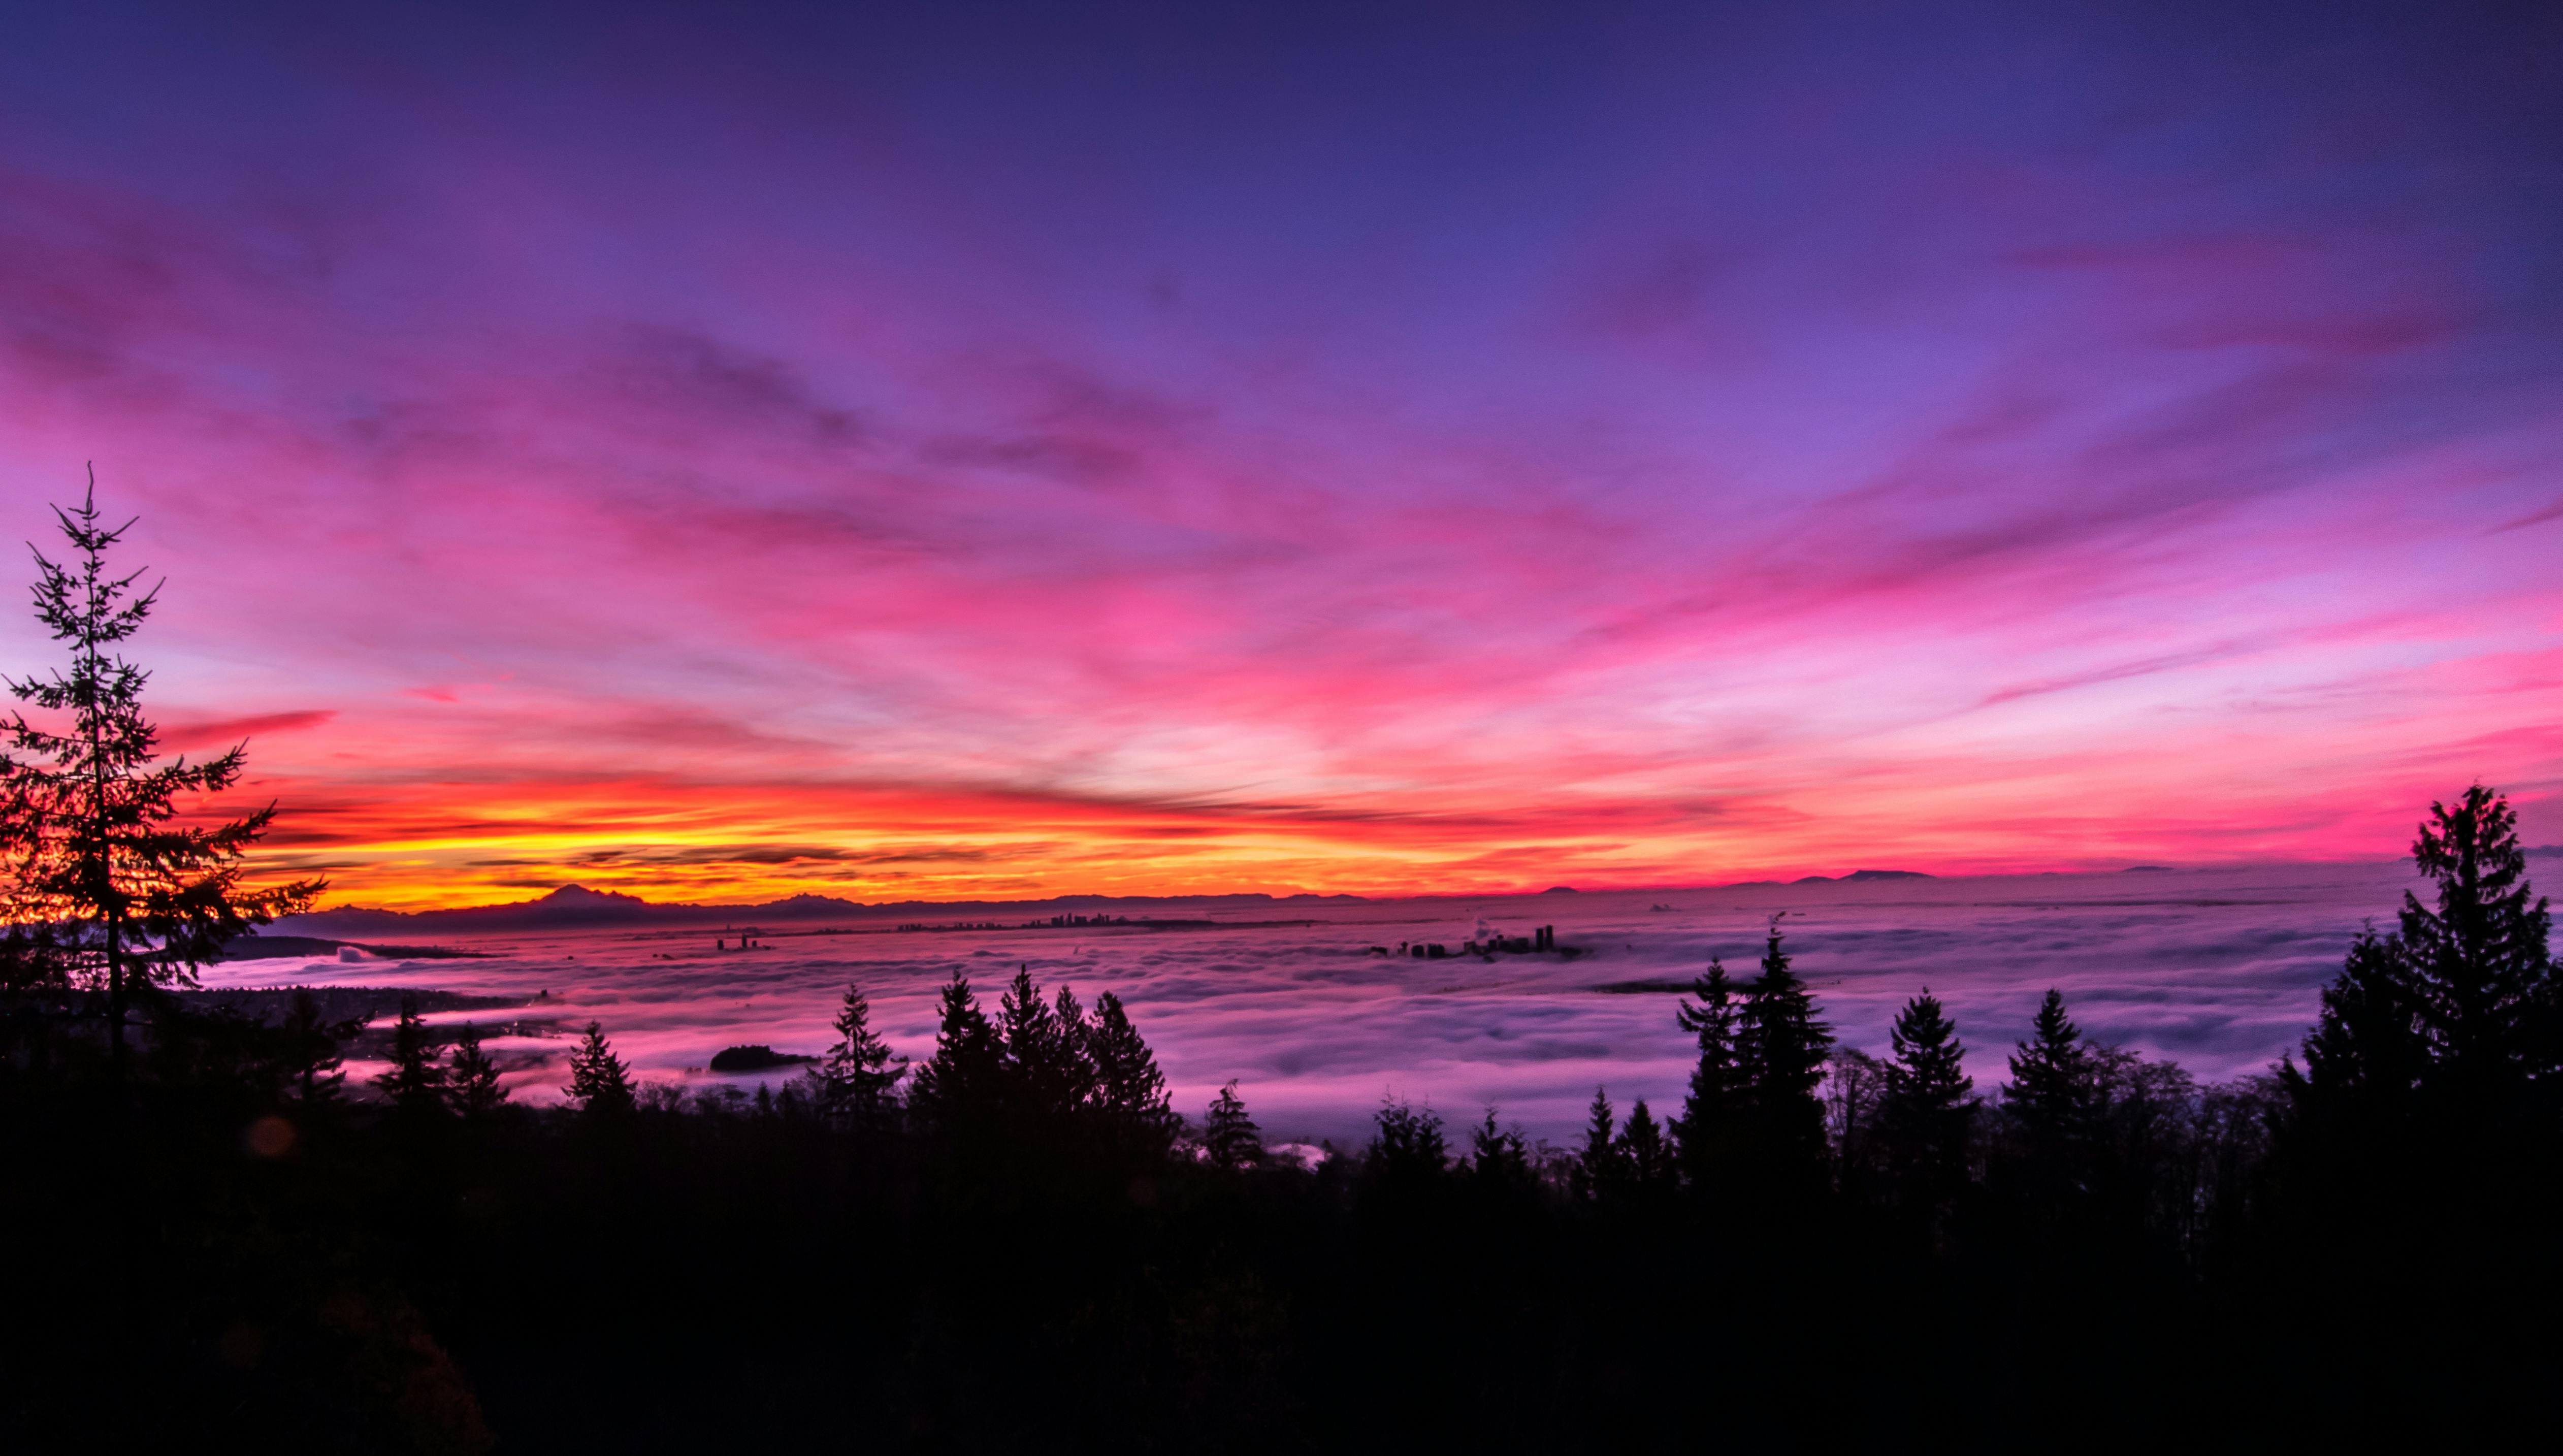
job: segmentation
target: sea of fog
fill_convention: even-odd
[[[496,1042],[518,1098],[555,1099],[572,1031],[594,1017],[644,1080],[753,1084],[700,1071],[720,1048],[748,1043],[816,1053],[846,983],[861,983],[889,1042],[910,1058],[931,1052],[937,988],[958,969],[989,1006],[1020,964],[1048,988],[1118,992],[1161,1060],[1181,1110],[1194,1116],[1232,1078],[1271,1139],[1356,1138],[1384,1095],[1429,1104],[1457,1124],[1493,1105],[1536,1137],[1566,1143],[1598,1084],[1665,1109],[1677,1106],[1689,1059],[1673,989],[1718,954],[1740,978],[1752,972],[1770,917],[1783,912],[1789,946],[1844,1041],[1881,1052],[1897,1005],[1926,985],[1953,1009],[1980,1086],[1991,1087],[2046,987],[2061,986],[2085,1034],[2177,1060],[2209,1081],[2257,1071],[2294,1045],[2363,918],[2387,924],[2412,876],[2407,863],[1753,886],[1700,890],[1309,903],[1149,912],[1219,920],[1211,929],[904,930],[859,923],[833,933],[774,928],[758,950],[715,950],[715,931],[620,930],[437,938],[490,958],[345,962],[298,957],[228,962],[206,972],[209,987],[326,984],[432,988],[537,999],[526,1010],[441,1015],[434,1020],[554,1022]],[[1583,952],[1422,960],[1373,954],[1372,945],[1469,939],[1479,923],[1515,936],[1552,924],[1561,945]]]

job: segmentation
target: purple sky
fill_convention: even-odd
[[[1127,890],[1400,890],[1691,883],[1872,865],[1986,870],[2393,855],[2428,801],[2478,777],[2513,791],[2533,840],[2563,836],[2563,18],[2459,6],[1822,7],[744,7],[665,13],[597,8],[26,8],[0,58],[0,506],[31,536],[89,459],[170,591],[144,652],[179,744],[242,732],[288,815],[275,863],[326,867],[345,899],[411,905],[511,899],[569,878],[664,897],[962,897]]]

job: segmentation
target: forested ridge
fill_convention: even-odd
[[[1705,966],[1676,1013],[1698,1056],[1678,1106],[1596,1098],[1576,1146],[1533,1146],[1492,1108],[1455,1124],[1427,1106],[1384,1104],[1368,1142],[1310,1160],[1267,1152],[1244,1086],[1181,1117],[1140,1028],[1109,990],[950,981],[932,1053],[907,1064],[875,1032],[862,986],[847,988],[828,1054],[777,1092],[639,1084],[594,1023],[565,1067],[565,1106],[520,1106],[469,1025],[454,1037],[402,1005],[381,1075],[353,1085],[343,1061],[361,1026],[304,995],[277,1008],[178,995],[230,937],[312,900],[315,883],[256,889],[243,869],[272,809],[213,824],[178,809],[236,784],[242,752],[163,763],[138,700],[146,677],[113,654],[150,606],[100,564],[116,535],[86,506],[63,520],[80,560],[43,566],[37,601],[72,666],[16,687],[43,721],[10,720],[0,826],[12,911],[0,947],[0,1218],[11,1266],[0,1410],[13,1449],[515,1450],[1628,1450],[2298,1444],[2310,1439],[2484,1441],[2552,1420],[2563,986],[2507,802],[2479,785],[2430,810],[2413,847],[2424,890],[2354,940],[2298,1051],[2260,1078],[2203,1087],[2176,1066],[2086,1039],[2053,991],[1994,1088],[1970,1080],[1962,1028],[1919,986],[1880,1049],[1840,1045],[1775,920],[1757,966]]]

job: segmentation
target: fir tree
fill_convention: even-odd
[[[1226,1168],[1246,1168],[1261,1164],[1265,1157],[1259,1127],[1251,1118],[1237,1091],[1238,1083],[1233,1080],[1223,1087],[1208,1109],[1202,1144],[1208,1160],[1215,1165]]]
[[[448,1082],[449,1101],[454,1111],[469,1119],[486,1118],[505,1103],[508,1094],[501,1083],[499,1069],[484,1050],[477,1025],[467,1022],[460,1030],[451,1061]]]
[[[941,992],[941,1014],[934,1054],[914,1069],[910,1080],[909,1109],[926,1123],[949,1129],[988,1118],[1002,1103],[1007,1070],[1003,1038],[978,1005],[967,979],[956,970]]]
[[[308,1106],[333,1100],[343,1081],[341,1043],[360,1032],[364,1023],[360,1020],[337,1023],[324,1022],[317,1001],[307,989],[296,988],[280,1029],[284,1066],[295,1082],[300,1101]]]
[[[439,1053],[419,1013],[417,995],[405,991],[400,999],[387,1070],[372,1080],[399,1114],[411,1117],[444,1112],[446,1105],[447,1071],[439,1062]]]
[[[1571,1174],[1571,1189],[1579,1198],[1598,1199],[1613,1197],[1625,1185],[1626,1175],[1622,1150],[1615,1137],[1616,1117],[1606,1087],[1598,1087],[1588,1112],[1588,1123]]]
[[[1771,923],[1760,972],[1746,989],[1736,1016],[1735,1035],[1752,1140],[1758,1158],[1781,1192],[1802,1192],[1825,1179],[1827,1153],[1824,1108],[1819,1094],[1834,1039],[1828,1026],[1817,1018],[1813,995],[1793,970],[1776,915]]]
[[[1472,1131],[1471,1182],[1480,1193],[1497,1198],[1517,1198],[1528,1194],[1536,1182],[1530,1160],[1528,1144],[1520,1130],[1499,1128],[1496,1110],[1489,1105],[1480,1124]]]
[[[1448,1171],[1450,1157],[1443,1122],[1428,1106],[1420,1109],[1397,1098],[1386,1098],[1374,1116],[1375,1133],[1365,1151],[1365,1171],[1372,1179],[1407,1188],[1438,1179]]]
[[[2423,1110],[2468,1120],[2558,1071],[2557,1000],[2563,982],[2549,953],[2550,909],[2528,883],[2513,812],[2504,798],[2476,784],[2452,807],[2435,802],[2412,847],[2417,867],[2436,882],[2435,909],[2407,891],[2396,936],[2380,938],[2369,929],[2354,941],[2338,978],[2325,990],[2316,1024],[2303,1043],[2304,1073],[2282,1072],[2309,1115],[2382,1126]]]
[[[849,983],[833,1025],[839,1037],[810,1075],[816,1100],[823,1111],[842,1119],[870,1120],[890,1107],[896,1085],[906,1074],[906,1058],[893,1058],[890,1048],[869,1025],[869,1004],[859,985]]]
[[[586,1028],[581,1046],[570,1058],[571,1079],[566,1088],[569,1100],[591,1116],[612,1116],[632,1112],[636,1105],[636,1092],[631,1082],[627,1065],[615,1055],[598,1022],[591,1021]]]
[[[1890,1178],[1905,1201],[1935,1207],[1956,1194],[1966,1181],[1969,1131],[1976,1109],[1972,1079],[1964,1072],[1964,1048],[1940,1002],[1925,990],[1905,1004],[1889,1031],[1892,1051],[1879,1112],[1880,1132]]]
[[[1039,1116],[1057,1118],[1082,1109],[1086,1086],[1093,1080],[1084,1062],[1088,1053],[1084,1028],[1072,1032],[1053,1003],[1046,1001],[1024,966],[1001,996],[998,1020],[1007,1060],[1028,1110]]]
[[[1634,1103],[1617,1144],[1620,1160],[1632,1184],[1639,1189],[1663,1189],[1672,1187],[1678,1177],[1673,1146],[1643,1098]]]
[[[2554,1047],[2546,1043],[2544,1018],[2554,987],[2555,969],[2548,950],[2551,922],[2548,900],[2532,895],[2513,812],[2504,798],[2478,784],[2470,787],[2454,808],[2435,802],[2412,847],[2417,868],[2437,882],[2435,910],[2407,890],[2400,918],[2400,953],[2430,1055],[2423,1082],[2462,1100],[2476,1101],[2505,1094],[2554,1069]]]
[[[1106,991],[1097,996],[1089,1042],[1093,1072],[1095,1109],[1134,1150],[1163,1154],[1181,1128],[1181,1118],[1173,1112],[1165,1081],[1148,1046],[1133,1026],[1116,994]]]
[[[2070,1018],[2060,990],[2051,987],[2043,999],[2029,1040],[2020,1043],[2008,1061],[2011,1080],[2002,1093],[2008,1111],[2020,1126],[2031,1179],[2053,1195],[2085,1187],[2098,1111],[2095,1066],[2075,1024]]]
[[[123,1066],[126,1022],[136,996],[172,984],[193,984],[194,972],[240,933],[308,906],[326,883],[313,879],[260,890],[242,884],[243,856],[269,829],[275,805],[224,824],[181,826],[182,802],[232,788],[245,768],[246,742],[202,762],[158,761],[157,730],[139,702],[149,675],[115,650],[147,620],[159,588],[136,592],[140,571],[116,575],[105,559],[130,524],[106,527],[95,503],[94,479],[81,507],[54,512],[75,558],[68,567],[37,551],[36,616],[70,652],[69,669],[7,685],[19,700],[69,718],[61,731],[31,724],[21,711],[0,722],[13,751],[0,756],[0,857],[13,881],[7,920],[54,927],[69,977],[101,992],[116,1066]]]
[[[1679,1119],[1674,1126],[1683,1167],[1696,1188],[1713,1187],[1720,1165],[1733,1156],[1745,1089],[1738,1056],[1736,999],[1732,983],[1720,960],[1713,958],[1706,971],[1693,982],[1694,1002],[1685,998],[1676,1009],[1677,1025],[1694,1035],[1698,1052]]]

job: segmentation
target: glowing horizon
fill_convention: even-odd
[[[1061,894],[1454,893],[1693,885],[1883,867],[1941,874],[2391,857],[2428,804],[2479,779],[2510,792],[2532,844],[2563,837],[2563,104],[2499,25],[2447,16],[2361,23],[2200,6],[2111,19],[2004,12],[1370,18],[1027,10],[981,25],[956,16],[242,17],[129,26],[72,12],[34,16],[0,67],[0,525],[36,539],[95,458],[103,506],[141,517],[126,557],[170,578],[137,650],[173,748],[252,738],[250,798],[284,806],[262,870],[327,873],[333,903],[410,909],[508,902],[570,881],[670,901],[1039,899]],[[0,616],[0,667],[49,661],[32,621]],[[115,82],[59,57],[121,55]]]

